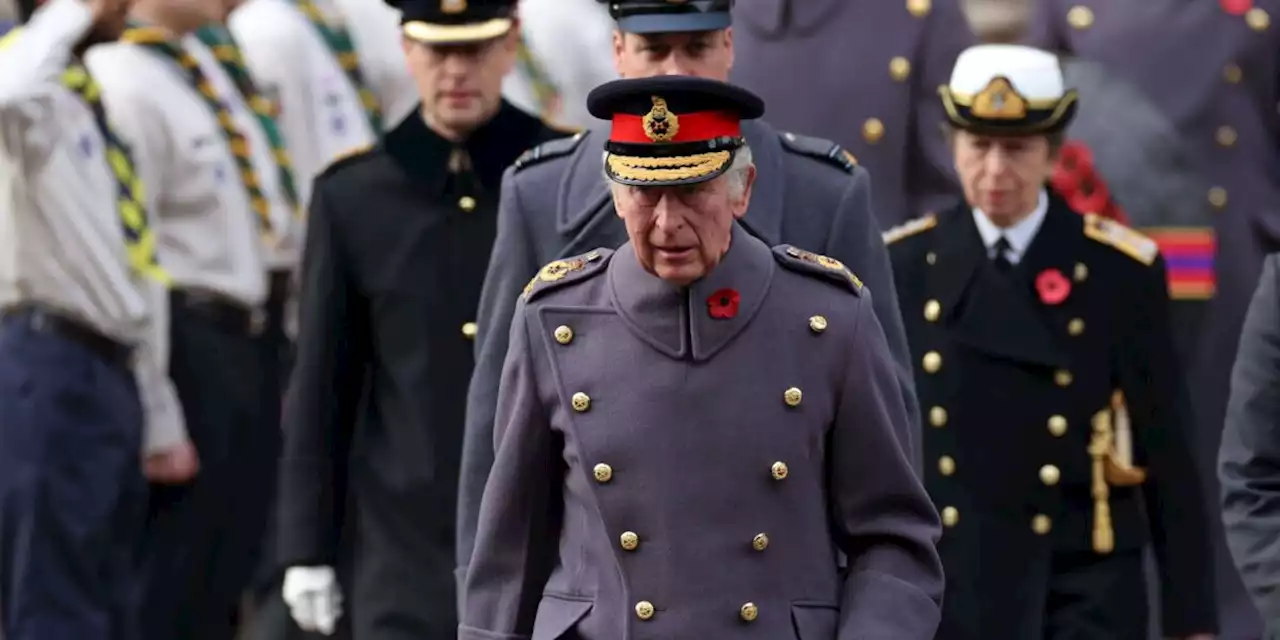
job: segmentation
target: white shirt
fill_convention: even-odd
[[[161,451],[186,439],[185,422],[168,374],[167,290],[136,275],[128,261],[122,224],[117,208],[118,184],[104,156],[105,143],[90,107],[60,81],[74,47],[91,28],[92,13],[81,0],[54,0],[44,7],[10,44],[0,52],[0,154],[0,307],[29,301],[47,306],[89,325],[102,334],[138,349],[134,367],[145,420],[145,451]]]
[[[182,39],[182,45],[197,61],[201,70],[230,110],[239,130],[246,135],[250,148],[251,159],[260,183],[259,189],[269,204],[271,224],[273,232],[270,242],[259,233],[264,249],[263,258],[267,268],[277,270],[291,270],[299,264],[303,243],[303,221],[300,208],[290,204],[269,139],[257,115],[241,93],[234,80],[224,68],[212,50],[194,35],[188,35]],[[296,168],[294,178],[297,187]]]
[[[1018,264],[1036,235],[1044,220],[1048,207],[1048,198],[1045,191],[1041,190],[1036,208],[1026,217],[1011,227],[1003,228],[997,226],[980,210],[975,207],[972,211],[973,218],[990,258],[995,259],[995,245],[1002,235],[1011,246],[1004,254],[1011,264]]]
[[[372,130],[357,89],[348,77],[322,35],[304,14],[290,0],[248,0],[232,13],[229,26],[243,52],[248,68],[261,89],[278,101],[282,111],[277,119],[290,151],[300,199],[304,207],[309,200],[313,178],[336,159],[355,150],[375,143],[379,133]]]
[[[519,66],[504,79],[503,95],[514,104],[530,113],[546,117],[554,122],[580,128],[587,128],[601,123],[587,112],[586,99],[590,91],[599,85],[617,78],[612,55],[612,35],[616,25],[603,4],[596,0],[520,0],[518,7],[524,37],[531,53],[541,66],[542,71],[556,88],[560,98],[560,112],[542,115],[531,79],[521,72]]]
[[[267,284],[259,223],[226,136],[218,124],[215,113],[188,80],[183,70],[165,55],[135,44],[111,43],[93,47],[85,60],[100,85],[106,107],[122,138],[132,147],[139,174],[147,187],[148,203],[156,230],[160,260],[173,278],[175,287],[211,291],[254,309],[266,300]],[[234,117],[242,132],[250,134],[255,130],[246,127],[241,116]],[[264,185],[275,174],[274,170],[258,175]],[[249,145],[265,144],[250,137]]]
[[[420,99],[416,85],[408,70],[401,43],[400,12],[382,0],[316,0],[317,6],[327,13],[341,15],[354,43],[365,82],[378,98],[382,106],[384,131],[390,131],[417,109]]]

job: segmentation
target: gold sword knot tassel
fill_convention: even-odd
[[[1112,452],[1113,441],[1108,411],[1104,409],[1094,416],[1092,423],[1092,435],[1088,450],[1092,462],[1091,491],[1094,507],[1094,513],[1092,535],[1092,546],[1095,552],[1102,554],[1110,553],[1114,548],[1114,533],[1109,504],[1109,488],[1106,478],[1107,462]]]

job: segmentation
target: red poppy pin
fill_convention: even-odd
[[[1035,287],[1042,302],[1048,305],[1059,305],[1070,295],[1071,283],[1061,271],[1050,267],[1039,273],[1035,281]]]
[[[729,288],[725,288],[716,291],[707,298],[708,313],[712,318],[719,319],[730,319],[735,317],[738,313],[740,301],[740,295],[735,289]]]
[[[1220,4],[1224,11],[1232,15],[1241,16],[1247,13],[1253,6],[1252,0],[1220,0]]]

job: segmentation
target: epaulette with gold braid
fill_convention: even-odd
[[[602,272],[602,268],[607,264],[614,251],[609,249],[597,249],[579,256],[553,261],[542,267],[524,288],[522,295],[527,302],[552,289],[574,282],[580,281],[588,276]]]
[[[891,228],[882,233],[882,238],[886,245],[894,243],[901,240],[918,234],[933,228],[937,225],[938,221],[935,214],[930,213],[920,217],[906,222]]]
[[[1150,238],[1113,220],[1094,214],[1085,214],[1084,235],[1094,240],[1112,247],[1145,265],[1152,265],[1159,254],[1158,244]]]
[[[773,248],[774,256],[780,264],[794,271],[816,275],[840,284],[852,291],[856,295],[861,295],[863,284],[861,280],[839,260],[797,248],[790,245],[781,245]]]

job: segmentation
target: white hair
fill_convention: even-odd
[[[730,197],[735,200],[740,199],[745,196],[747,185],[749,169],[754,166],[753,154],[749,146],[745,144],[737,150],[729,167],[722,175],[716,178],[725,178],[728,182]],[[606,170],[606,179],[610,181],[611,190],[623,186],[608,179]],[[607,150],[604,154],[604,163],[607,164],[608,158]]]

